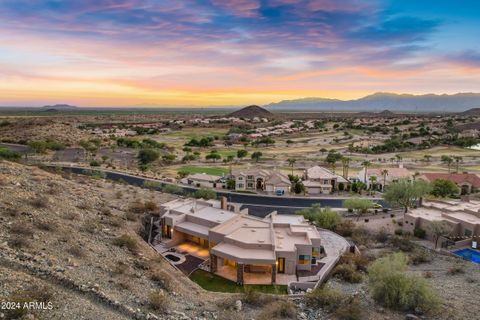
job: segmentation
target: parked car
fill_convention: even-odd
[[[284,190],[276,190],[276,195],[279,196],[283,196],[285,192]]]

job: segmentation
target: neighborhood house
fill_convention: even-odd
[[[280,193],[282,194],[289,193],[291,189],[291,183],[287,175],[281,172],[275,171],[252,169],[234,171],[232,175],[235,180],[235,190],[246,191],[263,191],[271,193]]]
[[[209,250],[209,262],[210,272],[242,284],[250,279],[267,278],[269,283],[278,283],[279,277],[281,284],[296,280],[298,273],[314,276],[321,267],[317,262],[324,252],[321,243],[319,231],[301,216],[293,215],[279,215],[274,211],[264,218],[259,218],[248,214],[247,210],[242,210],[237,206],[228,204],[224,197],[221,201],[211,200],[178,199],[161,205],[160,234],[162,243],[167,247],[173,247],[188,242]]]
[[[303,184],[308,194],[322,194],[330,193],[334,191],[339,189],[344,190],[350,181],[341,176],[333,173],[329,170],[325,168],[318,166],[314,166],[304,171],[303,180]]]
[[[461,195],[467,195],[465,194],[475,193],[480,187],[480,178],[477,174],[471,173],[424,173],[423,175],[419,176],[419,178],[427,181],[432,182],[439,179],[453,181],[458,187]]]

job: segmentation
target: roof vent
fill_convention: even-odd
[[[254,229],[252,229],[251,232],[256,232],[256,230]]]
[[[264,243],[266,241],[262,239],[263,240],[258,240],[259,243]]]

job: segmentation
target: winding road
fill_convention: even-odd
[[[306,197],[263,195],[238,193],[224,190],[216,190],[218,196],[225,196],[229,202],[239,203],[243,204],[242,208],[244,207],[249,209],[250,214],[263,217],[275,210],[280,214],[292,214],[296,211],[306,208],[310,208],[313,204],[319,204],[323,207],[343,208],[343,201],[348,197]],[[50,167],[59,167],[64,171],[71,172],[77,174],[85,174],[85,170],[94,171],[101,171],[105,173],[107,179],[118,181],[123,181],[131,185],[143,186],[146,181],[151,181],[160,183],[159,190],[160,186],[169,185],[175,185],[181,187],[186,192],[195,192],[198,188],[191,186],[180,185],[150,178],[132,175],[126,173],[94,168],[96,169],[64,165],[55,165],[51,164]],[[380,204],[385,207],[389,206],[380,198],[370,198],[375,202]]]

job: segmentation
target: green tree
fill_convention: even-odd
[[[137,158],[139,159],[140,164],[146,165],[157,160],[159,157],[159,153],[157,150],[151,149],[141,149],[138,154]]]
[[[455,183],[449,180],[441,179],[437,179],[432,182],[432,187],[431,194],[437,197],[445,197],[458,194],[459,193],[459,189]]]
[[[354,197],[344,200],[343,205],[343,206],[351,211],[356,215],[357,215],[357,221],[360,217],[360,216],[368,212],[369,209],[373,208],[375,204],[370,200],[369,199]]]
[[[162,160],[167,163],[169,164],[171,163],[175,160],[177,156],[175,154],[171,153],[167,154],[166,154],[162,156]]]
[[[431,188],[430,184],[423,180],[411,181],[407,179],[400,179],[400,180],[389,185],[389,187],[384,194],[384,198],[391,206],[395,206],[404,208],[405,214],[408,210],[408,209],[416,205],[421,198],[430,192]]]
[[[237,151],[237,158],[241,159],[247,156],[248,155],[248,151],[243,149],[241,149]]]
[[[216,192],[212,189],[208,188],[201,188],[194,192],[193,196],[198,199],[204,199],[206,200],[215,199],[217,195],[216,196]]]
[[[435,244],[435,249],[437,248],[438,242],[441,236],[445,236],[449,234],[450,233],[452,229],[450,225],[447,222],[443,221],[431,221],[428,227],[429,232],[432,234],[433,240]]]
[[[339,153],[333,150],[330,152],[329,152],[326,158],[326,162],[330,164],[332,167],[332,172],[335,173],[336,162],[337,162],[342,159],[342,155]]]
[[[229,178],[226,182],[227,189],[233,190],[234,188],[235,190],[235,179],[231,178]]]
[[[263,153],[259,151],[255,151],[257,152],[253,152],[251,156],[252,159],[256,161],[254,162],[258,162],[263,155]]]
[[[296,214],[302,215],[305,219],[310,221],[316,225],[322,228],[328,229],[334,231],[337,225],[343,220],[341,215],[335,211],[328,207],[322,209],[319,204],[314,204],[311,208],[307,208],[296,212]]]
[[[213,162],[217,162],[216,161],[221,159],[221,156],[217,151],[213,150],[208,154],[207,154],[205,158],[207,159],[205,160],[213,160]]]
[[[298,180],[293,183],[293,185],[292,189],[294,193],[299,194],[305,192],[305,188],[301,180],[298,179]]]

